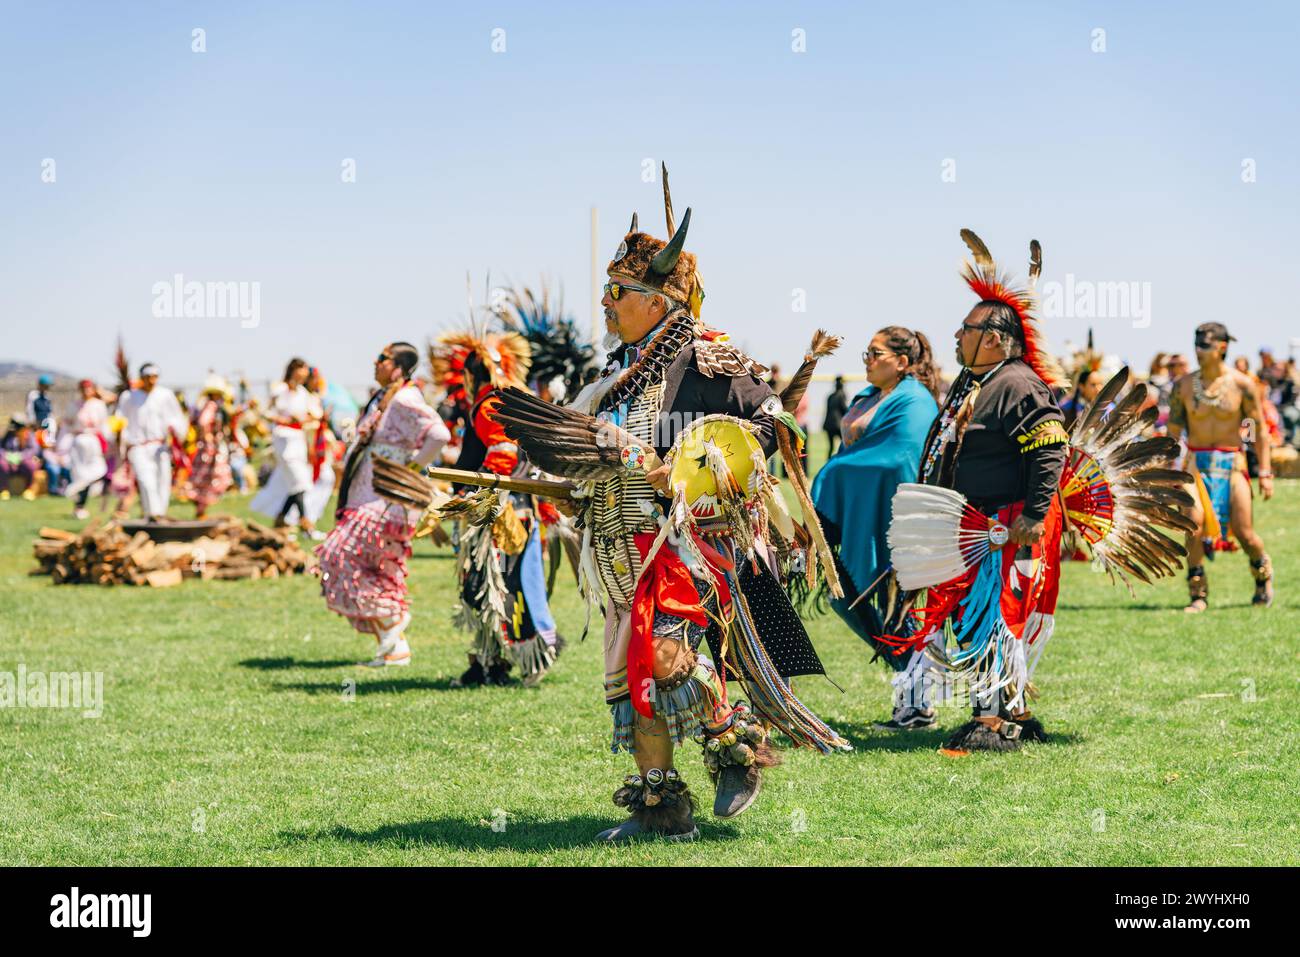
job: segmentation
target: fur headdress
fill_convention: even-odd
[[[674,218],[666,164],[661,164],[661,172],[667,230],[671,238],[667,243],[639,230],[637,213],[633,214],[630,226],[606,272],[615,279],[623,278],[660,291],[680,303],[688,304],[693,315],[698,319],[704,295],[697,267],[697,257],[683,249],[691,217],[691,208],[687,209],[678,228]]]
[[[520,333],[508,329],[490,328],[491,319],[479,321],[471,298],[470,305],[470,319],[468,327],[442,333],[428,345],[428,356],[434,384],[445,388],[450,399],[457,403],[471,404],[476,397],[466,395],[464,385],[466,364],[474,357],[485,370],[492,386],[499,388],[525,385],[531,359],[528,342]],[[479,387],[489,383],[478,382]]]
[[[1061,389],[1068,385],[1068,380],[1056,359],[1047,351],[1033,313],[1036,303],[1034,288],[1042,267],[1041,247],[1037,240],[1030,240],[1029,288],[1021,289],[1012,286],[1007,275],[998,273],[997,266],[984,242],[969,229],[961,229],[961,237],[973,254],[976,263],[964,262],[962,276],[981,302],[995,302],[1010,307],[1017,319],[1020,328],[1012,331],[1022,343],[1024,360],[1048,386]]]

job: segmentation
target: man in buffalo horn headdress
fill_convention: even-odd
[[[651,834],[678,841],[695,839],[694,798],[674,763],[674,751],[688,736],[699,742],[716,785],[714,815],[731,818],[749,807],[759,792],[761,769],[776,762],[767,740],[770,727],[826,752],[849,746],[793,696],[787,678],[823,671],[781,584],[764,531],[737,524],[702,537],[673,524],[674,494],[663,459],[681,432],[706,415],[731,416],[754,440],[759,467],[778,447],[778,431],[793,422],[762,377],[766,370],[698,320],[703,294],[695,256],[684,249],[692,211],[675,224],[665,169],[663,183],[669,242],[640,231],[636,216],[610,264],[602,301],[608,330],[617,341],[600,378],[586,387],[568,409],[558,409],[518,390],[505,390],[497,416],[535,464],[556,475],[586,481],[575,525],[583,531],[583,588],[590,602],[605,598],[605,694],[614,718],[613,751],[630,751],[638,766],[613,796],[616,804],[629,810],[630,819],[599,834],[599,840],[622,841]],[[726,680],[740,680],[751,703],[728,700]]]

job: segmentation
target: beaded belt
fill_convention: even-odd
[[[414,452],[410,449],[386,444],[372,443],[368,448],[369,454],[373,456],[377,455],[403,465],[408,463],[413,457]]]

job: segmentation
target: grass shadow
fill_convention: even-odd
[[[607,816],[581,815],[564,819],[541,819],[523,815],[508,815],[503,831],[493,831],[488,821],[449,817],[385,825],[368,831],[339,826],[314,832],[302,831],[281,832],[279,836],[285,843],[309,843],[323,841],[337,841],[382,846],[440,846],[462,850],[509,850],[535,852],[600,846],[593,841],[596,834],[622,820],[613,812]],[[740,835],[733,825],[702,821],[698,843],[736,839]]]
[[[306,660],[289,657],[278,657],[276,658],[252,658],[241,660],[238,664],[242,667],[266,671],[289,670],[297,668],[310,669],[326,669],[357,664],[357,659],[315,660]]]
[[[874,751],[903,753],[919,751],[929,751],[936,752],[943,747],[957,726],[924,730],[894,732],[878,731],[868,726],[860,726],[837,724],[835,729],[854,746],[855,751],[870,752]],[[1054,732],[1049,729],[1047,742],[1033,742],[1030,747],[1069,747],[1083,742],[1086,738],[1073,732]]]
[[[1146,603],[1124,604],[1101,602],[1094,604],[1085,604],[1060,602],[1057,606],[1057,611],[1154,611],[1177,612],[1183,611],[1183,604],[1167,604],[1161,605]],[[1206,614],[1213,611],[1250,609],[1256,607],[1251,601],[1212,603]],[[1282,605],[1275,601],[1274,607],[1292,607],[1286,605]]]
[[[1061,602],[1057,604],[1057,611],[1119,611],[1178,612],[1182,610],[1182,606],[1171,604],[1160,605],[1147,603],[1120,604],[1114,603],[1080,604]]]
[[[1033,746],[1040,747],[1044,746],[1051,747],[1069,747],[1081,744],[1088,740],[1086,736],[1071,732],[1061,732],[1048,729],[1046,742],[1035,742]]]
[[[939,729],[893,732],[875,730],[870,725],[860,726],[837,724],[835,728],[845,740],[852,744],[855,751],[880,751],[903,752],[935,750],[942,746],[949,732]]]
[[[444,677],[434,679],[413,677],[375,680],[360,679],[355,681],[354,694],[359,695],[382,693],[398,693],[412,691],[432,691],[461,690],[452,688],[452,678]],[[273,689],[283,691],[300,691],[314,695],[323,694],[336,695],[340,693],[340,682],[317,682],[277,683],[272,685]],[[360,668],[352,674],[361,674]]]

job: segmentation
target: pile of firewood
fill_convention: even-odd
[[[124,584],[163,587],[180,584],[185,578],[218,579],[258,579],[305,573],[312,559],[289,535],[251,521],[246,523],[232,517],[223,519],[209,534],[190,541],[154,542],[144,530],[130,536],[114,519],[103,524],[91,524],[79,534],[53,528],[41,528],[32,548],[38,565],[30,574],[52,576],[54,583]]]

